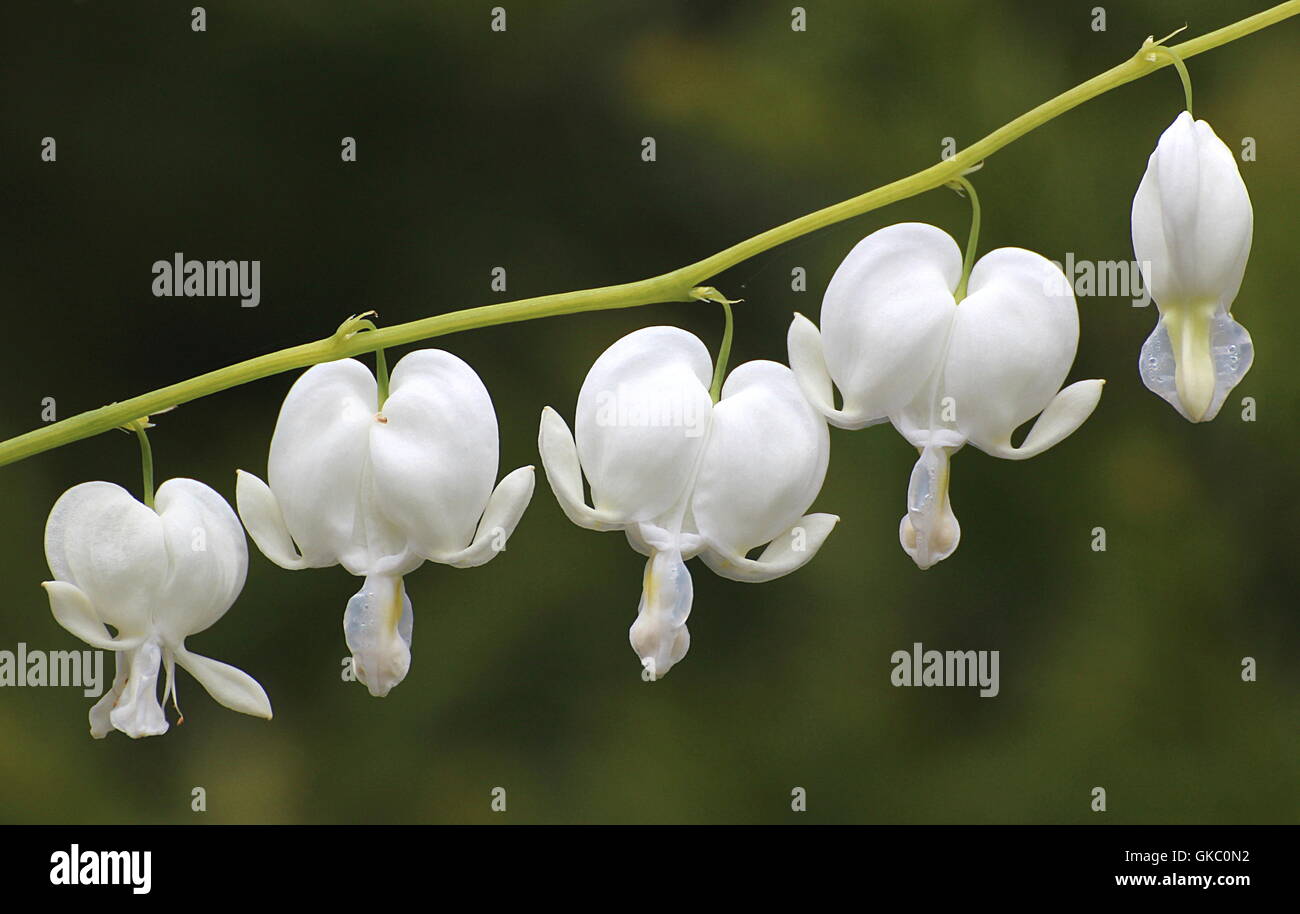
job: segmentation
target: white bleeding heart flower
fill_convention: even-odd
[[[163,700],[176,695],[174,665],[189,671],[220,704],[243,713],[269,719],[273,712],[262,686],[238,668],[189,652],[185,639],[208,628],[224,615],[243,588],[247,566],[247,549],[242,528],[230,506],[212,489],[192,479],[176,478],[159,487],[151,509],[118,485],[100,481],[83,483],[66,491],[53,506],[45,530],[45,552],[55,580],[44,583],[54,617],[63,627],[93,647],[116,652],[116,674],[112,687],[89,712],[91,734],[100,739],[116,728],[134,738],[163,734],[169,727],[156,693],[160,669],[167,671]]]
[[[1253,360],[1253,344],[1248,331],[1234,320],[1229,310],[1241,285],[1252,239],[1254,212],[1234,155],[1204,120],[1196,121],[1184,110],[1161,136],[1133,200],[1131,221],[1134,250],[1149,292],[1160,310],[1157,326],[1142,347],[1138,368],[1145,384],[1191,422],[1209,421],[1217,415],[1228,394],[1247,373]]]
[[[484,564],[505,548],[532,495],[534,467],[517,468],[494,487],[498,465],[498,425],[489,393],[470,365],[446,351],[427,349],[410,353],[393,368],[388,397],[380,407],[377,380],[361,362],[349,358],[313,366],[294,383],[282,406],[270,446],[267,483],[243,470],[238,473],[237,506],[251,537],[268,559],[287,569],[342,565],[350,574],[365,577],[361,590],[347,603],[343,625],[356,676],[376,696],[386,695],[409,671],[413,616],[402,578],[427,561],[464,568]]]
[[[899,524],[902,548],[924,569],[951,555],[961,534],[948,497],[949,456],[968,442],[993,456],[1022,460],[1046,450],[1076,430],[1096,407],[1104,381],[1087,379],[1060,389],[1074,359],[1078,337],[1078,311],[1068,281],[1059,268],[1036,253],[1014,247],[993,250],[973,265],[964,299],[957,301],[964,259],[955,241],[946,232],[928,224],[904,223],[883,228],[858,243],[835,272],[824,296],[820,330],[797,313],[787,339],[791,367],[810,403],[837,427],[853,429],[889,420],[921,454],[908,486],[907,513]],[[1013,447],[1010,437],[1019,426],[1041,413],[1022,444]],[[842,393],[842,408],[836,409],[832,399],[832,380]]]
[[[540,419],[539,448],[547,477],[566,515],[577,525],[594,530],[623,530],[633,549],[648,556],[637,618],[629,630],[630,642],[651,678],[663,677],[686,653],[691,639],[686,624],[692,605],[692,581],[684,562],[698,555],[713,572],[732,580],[754,582],[770,580],[796,570],[812,558],[839,518],[828,514],[803,515],[820,490],[828,465],[829,437],[826,423],[805,401],[788,367],[771,361],[753,361],[737,367],[728,377],[716,405],[711,398],[712,359],[700,339],[678,328],[661,326],[640,329],[615,342],[594,363],[579,392],[574,435],[559,414],[547,406]],[[592,507],[587,505],[583,492],[584,472],[591,488]],[[766,543],[766,548],[756,560],[746,554]]]

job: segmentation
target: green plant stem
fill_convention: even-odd
[[[715,404],[720,400],[722,387],[725,377],[733,341],[734,325],[733,313],[730,302],[724,300],[720,302],[724,312],[724,330],[715,366],[715,370],[710,390],[711,398]]]
[[[1187,112],[1193,116],[1193,95],[1190,74],[1184,62],[1178,54],[1166,47],[1157,45],[1151,48],[1150,52],[1158,55],[1167,57],[1176,69],[1183,87]]]
[[[143,494],[143,503],[150,508],[154,508],[154,472],[152,450],[146,433],[147,419],[141,419],[131,424],[131,429],[138,438],[141,454]]]
[[[389,394],[389,374],[386,359],[385,349],[382,348],[375,350],[376,372],[378,394],[377,401],[377,409],[381,412]]]
[[[1149,44],[1122,63],[1028,111],[951,157],[911,175],[765,231],[697,262],[654,278],[605,287],[543,296],[456,311],[375,330],[333,336],[243,361],[130,399],[73,416],[0,443],[0,466],[118,427],[141,415],[148,415],[226,389],[278,373],[470,329],[587,311],[636,307],[656,303],[694,300],[692,291],[702,282],[748,259],[801,236],[952,182],[969,168],[1034,129],[1089,100],[1173,64],[1171,57],[1153,53]],[[1300,0],[1289,1],[1169,49],[1182,60],[1238,39],[1300,13]]]
[[[969,279],[975,261],[981,224],[981,210],[978,196],[972,183],[964,177],[960,176],[952,182],[962,189],[969,198],[972,210],[972,219],[965,252],[961,277],[954,295],[955,301],[960,302],[966,296]]]

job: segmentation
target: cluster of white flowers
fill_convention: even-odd
[[[851,251],[828,284],[818,326],[796,314],[787,337],[789,365],[757,360],[736,367],[713,397],[714,363],[702,341],[677,327],[648,327],[616,341],[593,364],[578,394],[574,430],[549,406],[542,411],[538,448],[551,487],[564,513],[577,525],[597,531],[620,530],[647,561],[630,643],[651,679],[665,675],[688,651],[693,588],[685,562],[697,555],[716,575],[757,583],[790,573],[812,560],[839,518],[807,511],[819,494],[829,464],[829,424],[850,430],[889,421],[918,452],[899,532],[902,547],[922,570],[952,555],[961,533],[949,499],[949,457],[968,443],[998,458],[1023,459],[1041,453],[1077,430],[1099,403],[1103,381],[1085,379],[1061,388],[1075,359],[1080,324],[1073,292],[1059,266],[1020,247],[993,250],[965,273],[957,242],[935,226],[905,222],[873,232]],[[358,680],[383,697],[410,669],[413,613],[402,579],[427,561],[463,568],[484,564],[502,550],[533,495],[534,467],[521,467],[498,481],[498,429],[491,398],[475,370],[450,353],[428,348],[399,361],[386,392],[367,368],[352,358],[318,365],[303,374],[286,397],[271,441],[266,482],[240,470],[236,499],[244,527],[265,556],[287,570],[341,565],[364,582],[346,606],[342,623]],[[222,705],[269,719],[271,706],[260,685],[236,668],[188,652],[184,639],[213,625],[232,606],[244,583],[248,555],[239,519],[217,492],[191,479],[172,479],[148,506],[107,481],[75,485],[55,503],[46,529],[46,553],[55,579],[45,584],[56,621],[94,647],[116,651],[117,675],[112,689],[89,713],[94,737],[116,728],[134,737],[163,733],[168,725],[156,694],[160,670],[167,672],[164,699],[175,694],[174,664],[188,670]],[[1251,241],[1252,210],[1233,156],[1206,123],[1182,113],[1161,137],[1133,201],[1132,241],[1161,316],[1139,360],[1142,380],[1192,422],[1212,419],[1252,363],[1251,337],[1228,313],[1240,285]],[[1036,415],[1038,419],[1018,447],[1011,435]]]

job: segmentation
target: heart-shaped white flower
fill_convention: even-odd
[[[378,385],[370,370],[357,360],[346,359],[313,366],[297,380],[284,400],[270,446],[267,483],[243,470],[238,473],[237,500],[240,516],[256,544],[269,559],[287,569],[340,565],[365,581],[360,591],[348,602],[343,627],[357,677],[376,697],[384,695],[409,672],[413,614],[402,579],[426,560],[463,568],[484,564],[502,551],[533,495],[534,467],[517,468],[494,487],[498,464],[498,426],[490,395],[473,369],[451,353],[426,348],[406,355],[393,369],[388,398],[378,405]]]
[[[1038,254],[1017,247],[992,250],[973,265],[964,299],[957,301],[963,257],[955,241],[943,230],[922,223],[903,223],[883,228],[860,241],[836,270],[823,299],[821,330],[797,313],[787,336],[790,365],[810,403],[833,424],[850,430],[889,420],[921,454],[909,484],[906,514],[900,524],[900,544],[922,569],[950,556],[960,541],[960,529],[948,498],[949,456],[968,442],[998,458],[1025,459],[1046,450],[1076,430],[1097,406],[1104,381],[1081,381],[1060,389],[1074,359],[1078,337],[1078,312],[1068,281],[1058,267]],[[1016,428],[1041,413],[1020,447],[1010,443]],[[842,393],[842,407],[833,406],[832,381]]]
[[[714,368],[706,347],[696,336],[677,328],[660,326],[640,329],[615,342],[595,362],[579,392],[574,436],[560,415],[548,406],[542,413],[538,445],[549,482],[567,516],[577,525],[594,530],[623,530],[634,550],[648,556],[638,617],[629,630],[631,644],[652,678],[661,677],[686,654],[691,639],[686,624],[694,599],[691,578],[684,562],[697,555],[717,574],[737,581],[764,582],[801,568],[817,551],[839,518],[828,514],[803,515],[820,490],[828,464],[829,438],[825,422],[806,402],[786,365],[754,360],[731,371],[715,405],[708,391]],[[585,503],[582,474],[590,482],[592,505]],[[765,543],[767,547],[756,560],[747,554]]]

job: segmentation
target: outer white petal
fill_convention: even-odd
[[[520,467],[506,476],[492,493],[473,540],[465,549],[443,555],[431,556],[435,561],[463,568],[482,565],[507,548],[507,544],[532,497],[535,484],[534,466]]]
[[[1239,290],[1249,252],[1253,227],[1253,210],[1234,155],[1204,120],[1194,122],[1188,112],[1182,112],[1161,136],[1133,201],[1132,228],[1135,253],[1153,298],[1161,308],[1214,304],[1226,312]]]
[[[597,512],[586,504],[582,486],[582,473],[573,436],[564,420],[555,410],[548,406],[542,410],[539,433],[539,451],[548,481],[565,515],[574,523],[584,528],[603,531],[622,527],[621,523],[613,514]]]
[[[156,627],[168,645],[174,647],[188,635],[203,631],[224,615],[244,586],[248,559],[243,527],[227,502],[211,488],[192,479],[176,478],[165,482],[157,489],[155,507],[162,521],[168,557],[168,573],[155,610]]]
[[[680,328],[659,326],[640,329],[615,342],[595,361],[579,393],[575,425],[577,453],[590,484],[596,514],[623,523],[655,519],[677,504],[690,480],[701,448],[707,436],[712,406],[709,388],[712,371],[710,356],[698,338]]]
[[[840,428],[857,429],[886,421],[885,417],[859,413],[851,413],[834,407],[832,383],[825,361],[820,331],[812,322],[799,313],[795,313],[787,335],[787,347],[790,366],[805,397],[813,408],[820,413],[832,424]]]
[[[193,676],[217,702],[232,710],[270,720],[273,712],[269,699],[260,684],[246,673],[231,665],[206,657],[189,652],[182,644],[174,649],[176,662]]]
[[[307,562],[298,552],[284,519],[278,502],[269,487],[259,477],[242,470],[237,470],[236,500],[239,516],[248,532],[261,552],[269,559],[281,567],[292,570],[310,567]]]
[[[821,330],[826,367],[843,395],[843,412],[854,417],[885,417],[909,404],[939,362],[956,305],[953,295],[962,273],[962,253],[951,236],[936,227],[920,223],[903,223],[886,227],[864,238],[838,267],[827,288],[821,314]]]
[[[50,513],[45,532],[45,552],[55,579],[75,585],[88,599],[100,621],[114,626],[124,638],[146,634],[152,625],[152,611],[166,575],[168,558],[164,543],[163,526],[159,516],[119,486],[105,482],[88,482],[70,488],[57,500]]]
[[[131,637],[114,638],[108,631],[85,594],[73,584],[61,581],[51,581],[41,584],[47,593],[54,619],[69,632],[94,647],[102,650],[123,651],[132,649],[140,644],[146,636],[142,634]]]
[[[1071,366],[1077,347],[1079,327],[1075,298],[1063,273],[1041,255],[1015,247],[994,250],[975,263],[968,286],[969,293],[958,308],[948,352],[943,390],[951,398],[958,428],[972,443],[991,454],[1008,447],[1012,431],[1048,406],[1059,390]]]
[[[370,553],[365,534],[365,513],[371,508],[362,497],[363,475],[368,461],[370,428],[377,422],[377,385],[368,368],[352,358],[312,366],[295,383],[284,400],[271,443],[268,464],[268,482],[281,510],[284,521],[308,566],[321,567],[340,563],[363,566],[369,563]]]
[[[836,515],[818,513],[802,517],[789,529],[772,540],[758,559],[749,559],[740,554],[722,552],[715,548],[708,548],[699,554],[705,564],[717,575],[736,581],[758,583],[781,577],[803,566],[817,553],[839,519]]]
[[[1035,422],[1021,446],[1013,447],[1007,442],[989,450],[992,455],[1008,459],[1026,459],[1041,453],[1070,435],[1092,414],[1098,404],[1105,382],[1099,379],[1078,381],[1062,389]]]
[[[736,368],[727,379],[715,408],[710,434],[699,469],[691,504],[695,525],[704,539],[720,554],[743,557],[750,549],[773,540],[789,529],[815,499],[825,478],[829,454],[829,433],[824,419],[806,402],[789,368],[773,361],[751,361]]]
[[[413,548],[427,558],[463,549],[469,544],[493,490],[498,464],[498,425],[492,401],[477,373],[462,360],[446,351],[427,349],[411,353],[399,362],[391,374],[390,395],[382,408],[385,421],[372,424],[370,433],[374,491],[382,513],[400,529]]]

